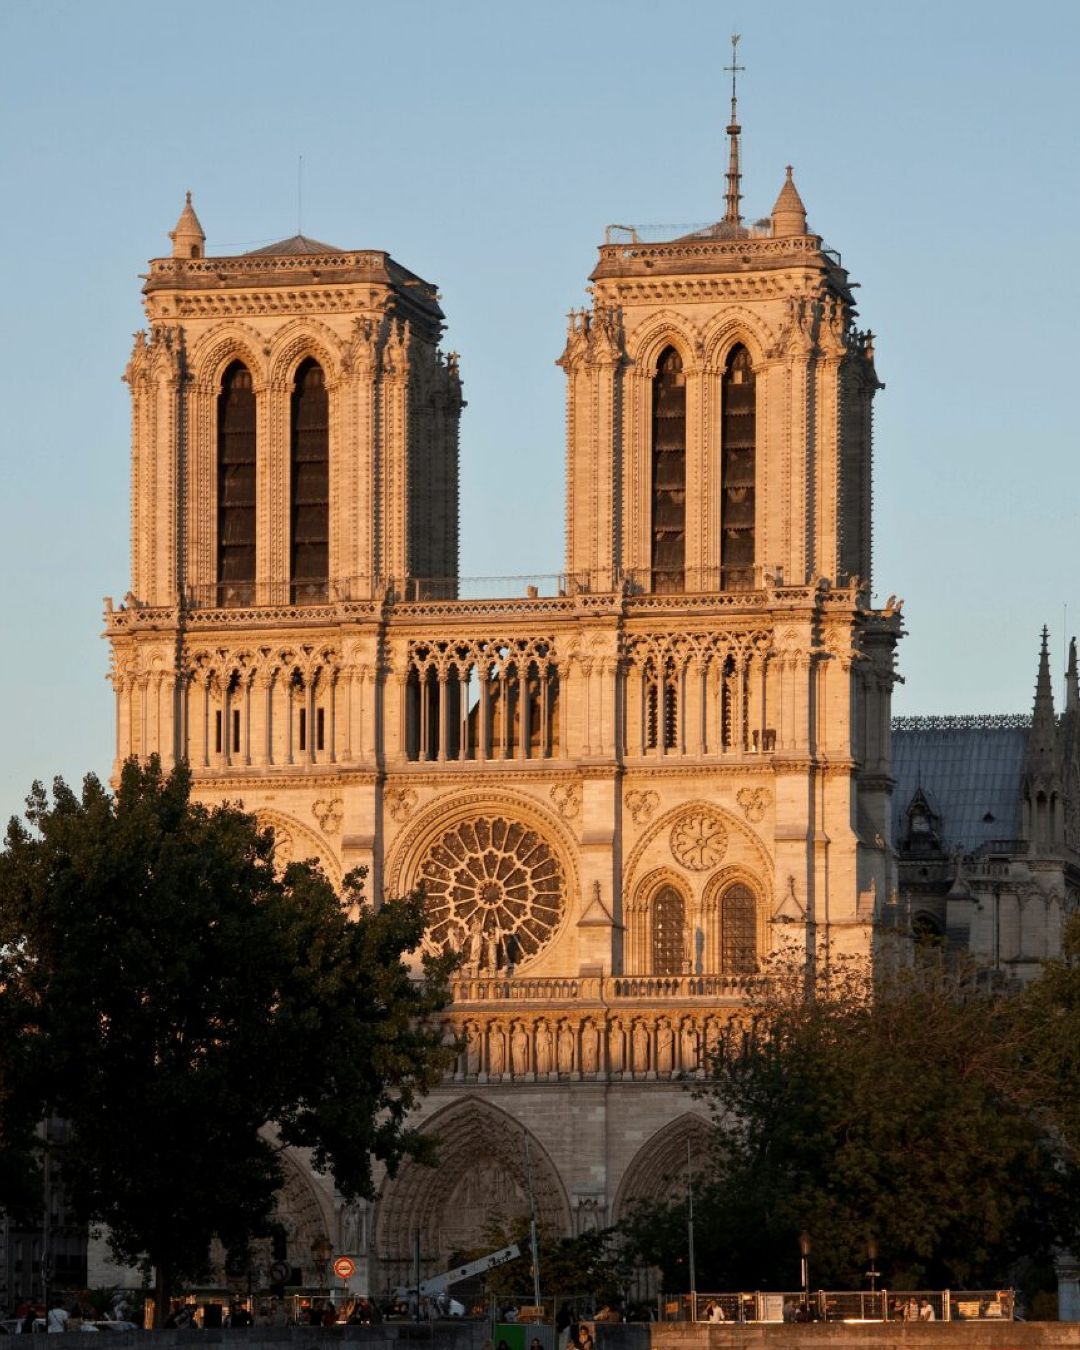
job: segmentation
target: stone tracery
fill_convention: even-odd
[[[459,822],[446,830],[429,848],[418,872],[427,892],[429,924],[427,940],[432,948],[462,952],[468,967],[493,973],[528,960],[548,945],[558,926],[565,907],[566,879],[555,849],[535,829],[504,816],[485,815]]]

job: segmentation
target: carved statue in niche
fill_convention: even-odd
[[[515,1022],[512,1029],[511,1038],[512,1069],[515,1076],[523,1076],[529,1072],[529,1037],[522,1023]]]
[[[698,1067],[698,1034],[693,1022],[690,1018],[685,1018],[682,1023],[680,1039],[680,1047],[681,1067],[686,1072],[695,1072]]]
[[[506,1051],[505,1034],[501,1024],[495,1023],[490,1027],[488,1046],[489,1072],[493,1075],[502,1075],[505,1071],[505,1055]]]
[[[497,932],[490,931],[486,934],[485,943],[485,965],[489,974],[494,975],[498,969],[498,952],[499,946]]]
[[[674,1036],[671,1024],[665,1017],[659,1021],[657,1028],[657,1038],[656,1065],[658,1073],[670,1074],[674,1067]]]
[[[570,1074],[574,1068],[574,1034],[568,1022],[564,1020],[559,1025],[557,1044],[557,1054],[558,1070],[560,1074]]]
[[[722,1038],[722,1025],[716,1017],[709,1017],[705,1026],[705,1053],[707,1060],[712,1060],[719,1051]]]
[[[482,1061],[481,1050],[481,1034],[478,1025],[472,1021],[466,1025],[466,1073],[472,1077],[479,1073]]]
[[[474,921],[469,933],[467,952],[467,965],[473,973],[478,973],[481,967],[483,956],[483,942],[482,919],[478,916]]]
[[[365,1252],[368,1244],[367,1236],[368,1202],[363,1199],[355,1199],[345,1206],[341,1214],[341,1249],[343,1253],[356,1254]]]
[[[610,1024],[608,1034],[609,1060],[610,1069],[614,1073],[620,1073],[624,1071],[625,1063],[625,1046],[626,1040],[625,1033],[622,1023],[618,1018]]]
[[[536,1073],[541,1074],[549,1074],[552,1069],[552,1058],[553,1040],[551,1032],[546,1022],[542,1018],[536,1029]]]
[[[649,1031],[643,1022],[639,1020],[633,1025],[632,1039],[633,1070],[637,1073],[647,1072],[649,1068]]]
[[[582,1072],[586,1074],[592,1074],[597,1071],[598,1063],[598,1035],[595,1023],[590,1019],[584,1023],[581,1032],[581,1058]]]
[[[694,925],[689,923],[685,926],[683,935],[684,951],[683,969],[685,974],[695,974],[695,953],[697,929]]]

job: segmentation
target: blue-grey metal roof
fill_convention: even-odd
[[[897,718],[892,726],[893,772],[896,783],[893,799],[894,839],[899,843],[907,833],[907,808],[920,786],[940,822],[942,841],[947,853],[959,846],[969,852],[992,840],[1018,839],[1021,833],[1021,789],[1031,719],[1020,716],[952,717]]]

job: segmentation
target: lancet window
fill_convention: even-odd
[[[404,749],[408,759],[422,761],[549,759],[560,755],[559,682],[557,666],[548,640],[517,639],[504,641],[418,642],[411,645],[405,689]]]
[[[686,959],[685,944],[685,904],[683,898],[674,887],[666,886],[655,895],[652,905],[651,942],[651,973],[657,975],[678,975],[684,972]]]
[[[249,604],[253,599],[256,559],[256,405],[251,372],[240,362],[233,362],[225,372],[218,400],[217,435],[217,563],[218,603],[225,605]]]
[[[323,371],[317,362],[309,358],[297,370],[291,404],[291,603],[309,603],[324,600],[327,594],[329,565],[329,406]]]
[[[670,660],[659,663],[650,663],[645,672],[646,688],[646,706],[645,710],[646,728],[646,747],[653,750],[660,749],[666,751],[676,749],[679,723],[678,690],[678,673]]]
[[[721,969],[724,974],[750,975],[755,972],[757,964],[757,902],[753,891],[744,882],[735,882],[724,890],[720,900],[721,952]]]
[[[739,344],[731,352],[724,372],[722,401],[721,552],[722,583],[724,590],[741,590],[754,588],[756,484],[756,387],[755,376],[747,349]]]
[[[685,584],[686,464],[686,385],[681,356],[673,347],[667,347],[661,355],[653,385],[652,451],[652,556],[653,590],[657,592],[682,592]]]

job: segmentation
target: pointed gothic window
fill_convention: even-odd
[[[657,592],[681,592],[685,585],[686,413],[686,391],[682,360],[675,348],[667,347],[659,358],[657,373],[653,381],[652,475],[652,554],[653,590]]]
[[[256,417],[255,397],[251,373],[241,362],[234,362],[225,372],[218,400],[217,446],[218,536],[217,565],[218,603],[225,605],[250,603],[253,599],[256,553],[255,537]]]
[[[685,912],[683,897],[672,887],[665,887],[656,894],[652,907],[652,973],[656,975],[677,975],[683,973],[685,956],[684,944]]]
[[[311,358],[301,364],[296,373],[291,413],[291,602],[296,603],[318,602],[326,598],[328,582],[329,504],[328,397],[322,368]]]
[[[755,376],[747,349],[739,344],[730,353],[723,379],[721,513],[721,553],[722,587],[726,590],[752,589],[755,584],[756,395]]]
[[[749,975],[755,972],[757,962],[756,899],[751,889],[740,881],[726,888],[721,900],[720,908],[721,928],[721,960],[723,973]]]

